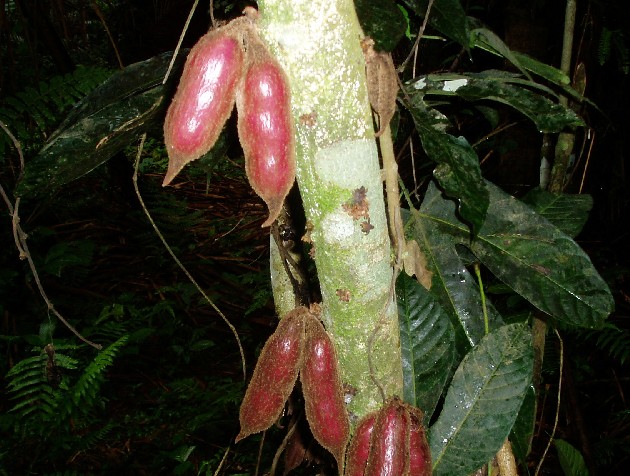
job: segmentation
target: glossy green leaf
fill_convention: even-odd
[[[554,443],[558,456],[559,461],[565,476],[589,476],[589,472],[584,460],[583,456],[578,449],[577,449],[569,443],[561,439],[555,439]]]
[[[431,418],[446,384],[451,375],[455,356],[455,345],[453,329],[448,315],[428,291],[413,278],[401,273],[397,280],[396,287],[399,315],[401,349],[403,365],[404,393],[404,401],[424,411],[425,425]]]
[[[533,353],[530,328],[523,324],[511,324],[500,328],[486,336],[464,359],[455,373],[445,399],[441,415],[429,431],[429,439],[433,461],[434,476],[464,476],[470,474],[491,459],[504,443],[515,421],[528,387],[531,383],[533,364]]]
[[[185,55],[181,52],[167,83],[162,86],[162,80],[173,53],[168,53],[129,66],[112,76],[102,85],[85,97],[60,126],[35,158],[27,163],[25,174],[16,191],[17,195],[31,198],[44,196],[52,193],[64,185],[86,174],[132,143],[139,135],[160,123],[168,103],[165,99],[178,82]]]
[[[530,451],[536,420],[536,394],[533,385],[530,385],[527,391],[515,422],[509,437],[512,447],[513,452],[518,461],[524,466],[526,465],[526,459]]]
[[[428,189],[420,214],[421,222],[433,221],[440,233],[449,234],[462,245],[467,246],[492,273],[535,306],[541,310],[570,326],[593,328],[601,326],[612,310],[614,303],[607,285],[596,271],[587,255],[572,239],[530,208],[488,182],[487,187],[490,193],[490,203],[486,220],[477,238],[470,244],[466,227],[456,217],[454,203],[441,197],[439,192],[432,184]]]
[[[411,102],[405,104],[411,113],[423,147],[428,157],[438,163],[438,167],[434,170],[434,175],[449,197],[458,200],[460,214],[471,226],[473,235],[477,234],[485,218],[488,205],[488,195],[481,173],[477,156],[472,148],[465,138],[452,136],[444,131],[450,125],[445,117],[436,110],[427,108],[420,94],[411,97]]]
[[[560,229],[569,236],[574,237],[578,235],[582,229],[588,218],[593,205],[593,200],[591,196],[584,194],[580,195],[574,194],[555,194],[539,188],[535,188],[526,194],[521,200]]]
[[[518,78],[511,74],[497,71],[487,71],[483,73],[472,73],[464,75],[444,74],[433,74],[416,80],[405,87],[405,91],[410,95],[455,95],[469,102],[488,101],[494,101],[510,106],[531,120],[541,132],[558,132],[566,128],[585,125],[573,110],[548,99],[546,95],[553,94],[548,88],[529,81]]]
[[[402,12],[393,0],[354,0],[358,18],[364,33],[375,41],[375,46],[376,50],[389,52],[393,50],[401,39],[405,34],[407,27],[407,22]]]
[[[408,237],[416,240],[427,259],[427,266],[433,274],[431,293],[448,313],[454,326],[457,352],[461,359],[485,334],[485,330],[480,291],[475,278],[469,272],[457,251],[457,243],[450,234],[440,229],[438,222],[424,217],[425,211],[431,213],[431,197],[426,197],[420,212],[412,211],[406,228]],[[489,328],[494,329],[503,325],[502,319],[491,303],[487,302],[487,311],[489,315]],[[467,226],[460,223],[462,233],[467,233]],[[438,200],[444,200],[437,191]],[[429,189],[435,193],[435,188]]]
[[[467,49],[469,49],[470,35],[467,16],[459,0],[434,0],[429,16],[428,24],[444,35],[460,44]],[[427,10],[428,0],[405,0],[402,2],[423,19]]]
[[[557,85],[570,85],[570,78],[563,72],[559,69],[539,61],[523,53],[512,51],[513,55],[522,66],[529,71]]]

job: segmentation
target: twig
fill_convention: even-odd
[[[91,1],[91,5],[93,9],[98,17],[111,43],[115,53],[120,69],[124,69],[124,65],[118,49],[115,41],[107,24],[104,16],[101,10],[98,5],[95,1]]]
[[[260,468],[264,443],[266,434],[265,430],[262,434],[261,441],[260,441],[256,464],[254,476],[258,476]]]
[[[271,468],[268,476],[274,476],[277,466],[280,457],[282,453],[286,448],[290,439],[296,430],[302,415],[301,411],[300,414],[296,417],[292,426],[291,426],[277,450],[274,456]]]
[[[172,69],[181,46],[187,30],[190,23],[195,10],[198,4],[199,0],[195,0],[192,6],[186,21],[170,62],[167,70],[164,77],[162,84],[165,84],[169,76]],[[211,9],[211,15],[212,13],[212,7]]]
[[[217,23],[215,18],[214,15],[214,0],[210,0],[209,10],[210,14],[211,23],[214,29],[215,28],[217,27]]]
[[[46,305],[48,310],[54,314],[77,338],[100,351],[103,347],[85,338],[56,310],[46,294],[40,279],[34,262],[28,248],[26,241],[28,236],[23,230],[20,225],[19,211],[20,197],[16,199],[15,204],[12,203],[1,184],[0,186],[0,192],[8,208],[12,218],[12,226],[15,243],[21,260],[26,259],[28,263],[38,289]],[[21,147],[18,140],[14,136],[2,122],[0,122],[0,127],[5,131],[12,141],[18,153],[20,160],[20,171],[19,178],[23,176],[25,163]]]
[[[550,448],[555,436],[556,431],[559,419],[563,374],[564,355],[563,346],[563,341],[557,329],[553,329],[559,341],[560,349],[559,375],[558,382],[558,392],[555,417],[553,428],[547,445],[545,449],[534,474],[534,476],[538,476],[547,453]]]
[[[232,332],[234,336],[238,346],[242,362],[243,379],[246,380],[246,364],[244,351],[238,334],[235,328],[223,313],[203,290],[194,278],[175,254],[170,246],[157,226],[144,202],[138,187],[138,171],[141,155],[146,137],[146,133],[142,135],[135,161],[133,178],[134,190],[143,210],[155,232],[162,243],[175,262],[208,303],[219,315]]]
[[[224,465],[228,455],[231,448],[228,446],[222,458],[222,459],[214,473],[214,476],[218,476],[223,466]]]
[[[412,77],[415,77],[416,64],[419,42],[423,35],[427,25],[429,16],[434,2],[434,0],[429,0],[425,14],[423,22],[419,30],[417,37],[413,46],[407,58],[406,58],[398,69],[399,73],[400,72],[404,71],[408,63],[413,56],[414,61],[412,75]]]

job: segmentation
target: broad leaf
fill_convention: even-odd
[[[530,330],[525,324],[511,324],[500,328],[486,336],[464,359],[455,373],[445,399],[441,415],[428,432],[435,476],[464,476],[470,474],[492,458],[503,444],[513,425],[532,377],[533,355]]]
[[[457,242],[452,235],[441,230],[438,222],[424,217],[425,212],[431,213],[431,209],[425,210],[425,206],[430,208],[434,202],[425,198],[420,212],[413,210],[406,225],[408,238],[416,240],[427,259],[428,268],[433,274],[431,292],[450,315],[455,332],[457,352],[461,357],[485,335],[485,329],[480,291],[475,278],[469,272],[463,259],[459,256]],[[498,328],[504,323],[490,302],[486,302],[490,329]],[[467,226],[460,223],[462,233],[467,233]],[[440,193],[434,188],[430,187],[430,191]],[[439,198],[452,205],[451,201]]]
[[[558,132],[566,128],[584,125],[583,121],[577,116],[573,110],[550,100],[543,93],[551,93],[548,89],[530,81],[523,80],[513,75],[495,71],[487,71],[483,73],[470,73],[465,75],[443,74],[434,74],[419,78],[405,86],[405,91],[410,95],[419,94],[423,96],[431,94],[444,95],[455,95],[469,102],[494,101],[510,106],[531,120],[541,132]]]
[[[459,0],[435,0],[430,11],[428,24],[444,35],[460,44],[467,49],[469,49],[470,35],[467,16]],[[427,10],[428,0],[404,0],[404,4],[414,11],[420,17],[424,18]]]
[[[419,218],[425,228],[431,227],[427,222],[434,222],[433,233],[447,234],[464,246],[468,246],[481,262],[501,280],[539,309],[570,326],[595,328],[601,326],[613,308],[613,300],[607,285],[596,271],[587,255],[575,242],[544,218],[519,201],[487,182],[490,198],[487,218],[477,238],[470,244],[467,229],[456,217],[454,203],[443,198],[435,186],[431,185],[426,194]]]
[[[420,94],[416,94],[406,106],[411,113],[425,151],[429,158],[437,162],[439,166],[434,170],[434,175],[449,197],[458,200],[460,214],[471,226],[473,235],[477,234],[485,218],[488,205],[488,194],[481,173],[477,156],[472,148],[465,138],[452,136],[444,131],[450,125],[445,117],[436,110],[428,109]]]
[[[178,82],[185,55],[180,54],[167,83],[163,86],[162,81],[172,55],[168,53],[129,66],[112,76],[101,86],[84,98],[57,130],[35,158],[27,163],[24,177],[16,191],[18,196],[39,197],[52,193],[62,186],[86,174],[132,143],[139,135],[159,123],[168,104],[165,98]]]
[[[375,41],[376,50],[381,51],[392,51],[404,35],[407,28],[407,23],[403,14],[396,4],[393,0],[354,0],[357,14],[364,33]]]
[[[574,446],[563,440],[555,438],[554,443],[563,472],[565,476],[589,476],[589,472],[582,455]]]
[[[521,200],[531,207],[538,213],[547,219],[565,233],[573,238],[578,235],[582,229],[588,218],[593,205],[593,198],[589,195],[554,194],[539,188],[535,188],[526,194]]]
[[[448,315],[430,293],[413,278],[401,273],[396,284],[396,291],[398,303],[402,360],[403,360],[404,400],[420,409],[424,412],[425,424],[430,420],[452,371],[455,355],[455,345],[453,329]]]

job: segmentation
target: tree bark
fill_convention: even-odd
[[[308,232],[321,288],[323,320],[336,345],[352,421],[379,406],[383,400],[373,377],[381,385],[386,396],[402,394],[402,373],[396,303],[390,297],[390,287],[393,274],[381,175],[370,107],[367,95],[364,58],[360,45],[362,34],[352,0],[260,0],[258,4],[260,34],[288,73],[292,93],[292,110],[296,124],[297,160],[297,179],[305,210]],[[372,337],[371,359],[374,372],[370,369],[368,347]],[[289,307],[293,304],[288,300],[276,308]]]

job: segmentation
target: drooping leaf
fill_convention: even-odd
[[[414,210],[408,216],[406,229],[408,237],[417,241],[426,258],[429,270],[433,273],[431,293],[449,314],[455,331],[457,353],[461,357],[485,335],[485,329],[480,291],[475,278],[471,275],[458,251],[458,241],[450,234],[440,229],[439,222],[424,217],[425,212],[432,213],[434,193],[437,193],[440,203],[454,205],[451,201],[441,198],[436,188],[430,186],[431,195],[427,195],[419,212]],[[503,326],[503,320],[490,302],[486,302],[490,330]],[[468,227],[460,222],[460,232],[466,234]]]
[[[437,405],[438,401],[451,374],[455,355],[455,345],[453,329],[448,315],[430,293],[413,278],[401,273],[397,280],[396,291],[398,302],[401,346],[403,365],[404,391],[404,401],[424,411],[425,424],[429,421]]]
[[[583,121],[577,116],[573,110],[548,99],[544,93],[552,93],[549,89],[531,81],[524,80],[508,73],[496,71],[488,71],[481,73],[470,73],[465,75],[443,74],[434,74],[422,77],[405,86],[405,91],[410,95],[455,95],[469,102],[488,101],[493,101],[508,105],[531,120],[541,132],[559,132],[566,128],[584,125]]]
[[[452,239],[469,248],[486,267],[497,277],[536,307],[569,326],[594,328],[600,326],[613,309],[613,300],[607,285],[596,271],[587,255],[575,242],[544,218],[519,201],[488,182],[486,186],[490,193],[490,203],[486,220],[477,238],[471,244],[466,228],[456,217],[454,203],[443,198],[435,186],[431,185],[428,190],[420,214],[414,214],[424,228],[433,228],[432,235],[438,233],[451,235]],[[432,269],[435,277],[439,270]]]
[[[482,27],[473,29],[470,36],[471,40],[471,46],[478,47],[497,55],[502,56],[511,63],[527,77],[531,80],[528,72],[519,60],[519,59],[497,34],[486,28]]]
[[[64,185],[86,174],[132,143],[142,133],[159,124],[169,101],[164,100],[177,83],[185,56],[183,51],[178,57],[168,82],[162,86],[162,80],[173,53],[163,54],[129,66],[114,75],[83,99],[60,126],[35,158],[27,163],[23,179],[18,185],[16,194],[23,197],[41,197],[52,193]]]
[[[471,226],[473,235],[477,234],[485,218],[488,205],[488,196],[481,173],[477,156],[472,148],[465,138],[452,136],[444,131],[450,125],[447,119],[440,113],[433,109],[429,109],[423,99],[421,94],[416,94],[411,98],[411,102],[405,104],[411,113],[422,143],[423,147],[429,158],[437,162],[439,166],[434,170],[434,175],[449,197],[458,200],[460,214]]]
[[[593,200],[591,196],[584,194],[580,195],[572,194],[555,194],[539,188],[535,188],[522,197],[522,201],[531,207],[537,212],[548,220],[569,236],[574,237],[579,234],[587,220],[593,205]]]
[[[533,385],[530,385],[527,391],[515,422],[509,437],[512,447],[513,452],[519,462],[524,465],[530,450],[534,430],[536,421],[536,394]]]
[[[513,425],[532,377],[533,355],[530,330],[525,324],[510,324],[490,333],[466,356],[455,373],[445,399],[442,414],[428,432],[435,476],[462,476],[470,474],[492,458],[503,444]]]
[[[565,476],[589,476],[589,472],[582,454],[573,446],[569,443],[561,439],[554,439],[554,443],[558,456],[559,461]]]
[[[467,16],[459,0],[434,0],[429,16],[428,24],[444,35],[460,44],[467,49],[469,49],[470,35]],[[421,17],[424,18],[427,10],[428,0],[404,0],[404,4]]]
[[[513,55],[522,66],[529,71],[557,85],[570,85],[570,78],[563,72],[559,69],[547,64],[541,62],[523,53],[512,51]]]
[[[393,0],[354,0],[358,18],[364,33],[375,41],[375,49],[378,51],[392,51],[404,35],[407,28],[407,23],[401,10],[398,8]]]

